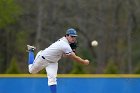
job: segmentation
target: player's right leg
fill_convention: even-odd
[[[44,68],[48,65],[48,61],[47,63],[46,59],[45,59],[41,56],[41,52],[43,51],[39,51],[36,56],[34,62],[33,60],[33,64],[30,64],[29,67],[29,72],[32,73],[36,73],[43,69]]]
[[[29,70],[30,70],[31,66],[32,67],[34,60],[34,50],[37,49],[33,46],[27,45],[28,57],[28,66]],[[29,72],[30,72],[30,71],[29,71]]]
[[[34,50],[37,49],[33,46],[27,45],[28,53],[28,62],[29,66],[31,64],[33,64],[34,58]]]
[[[33,46],[27,45],[28,53],[29,51],[28,60],[28,68],[30,73],[34,74],[38,72],[47,66],[47,64],[48,64],[46,60],[42,58],[41,54],[42,50],[38,52],[34,60],[34,53],[35,47]]]

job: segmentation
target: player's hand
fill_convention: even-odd
[[[89,64],[89,60],[85,59],[87,60],[84,60],[84,64],[87,65]]]

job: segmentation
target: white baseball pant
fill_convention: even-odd
[[[32,65],[31,63],[28,67],[29,67],[29,72],[33,74],[37,73],[38,72],[44,68],[46,68],[47,75],[48,79],[48,83],[49,87],[51,85],[56,85],[57,84],[57,80],[56,77],[57,77],[58,63],[57,62],[55,63],[50,62],[47,60],[42,58],[41,53],[43,51],[39,51],[36,56],[34,61]]]

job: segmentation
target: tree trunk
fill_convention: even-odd
[[[37,18],[37,25],[36,38],[36,45],[38,52],[40,49],[41,36],[42,26],[43,12],[43,2],[42,1],[44,0],[39,0],[37,1],[38,3],[38,9],[37,13],[38,11],[37,15],[38,13]]]

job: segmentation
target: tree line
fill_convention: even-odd
[[[65,35],[66,30],[70,27],[72,27],[76,29],[78,33],[78,48],[76,53],[80,56],[84,58],[88,58],[91,62],[89,66],[83,66],[72,61],[72,60],[65,58],[61,59],[59,63],[59,69],[58,73],[76,73],[103,74],[101,73],[121,74],[140,73],[140,65],[139,61],[140,61],[139,57],[140,53],[139,35],[140,33],[139,28],[140,20],[139,16],[140,14],[139,10],[140,10],[140,0],[0,0],[0,61],[0,73],[28,73],[27,62],[28,54],[26,51],[26,45],[28,44],[37,46],[36,54],[40,50],[47,47],[58,39]],[[100,44],[96,47],[91,47],[91,40],[97,40]],[[39,73],[45,73],[43,71]]]

